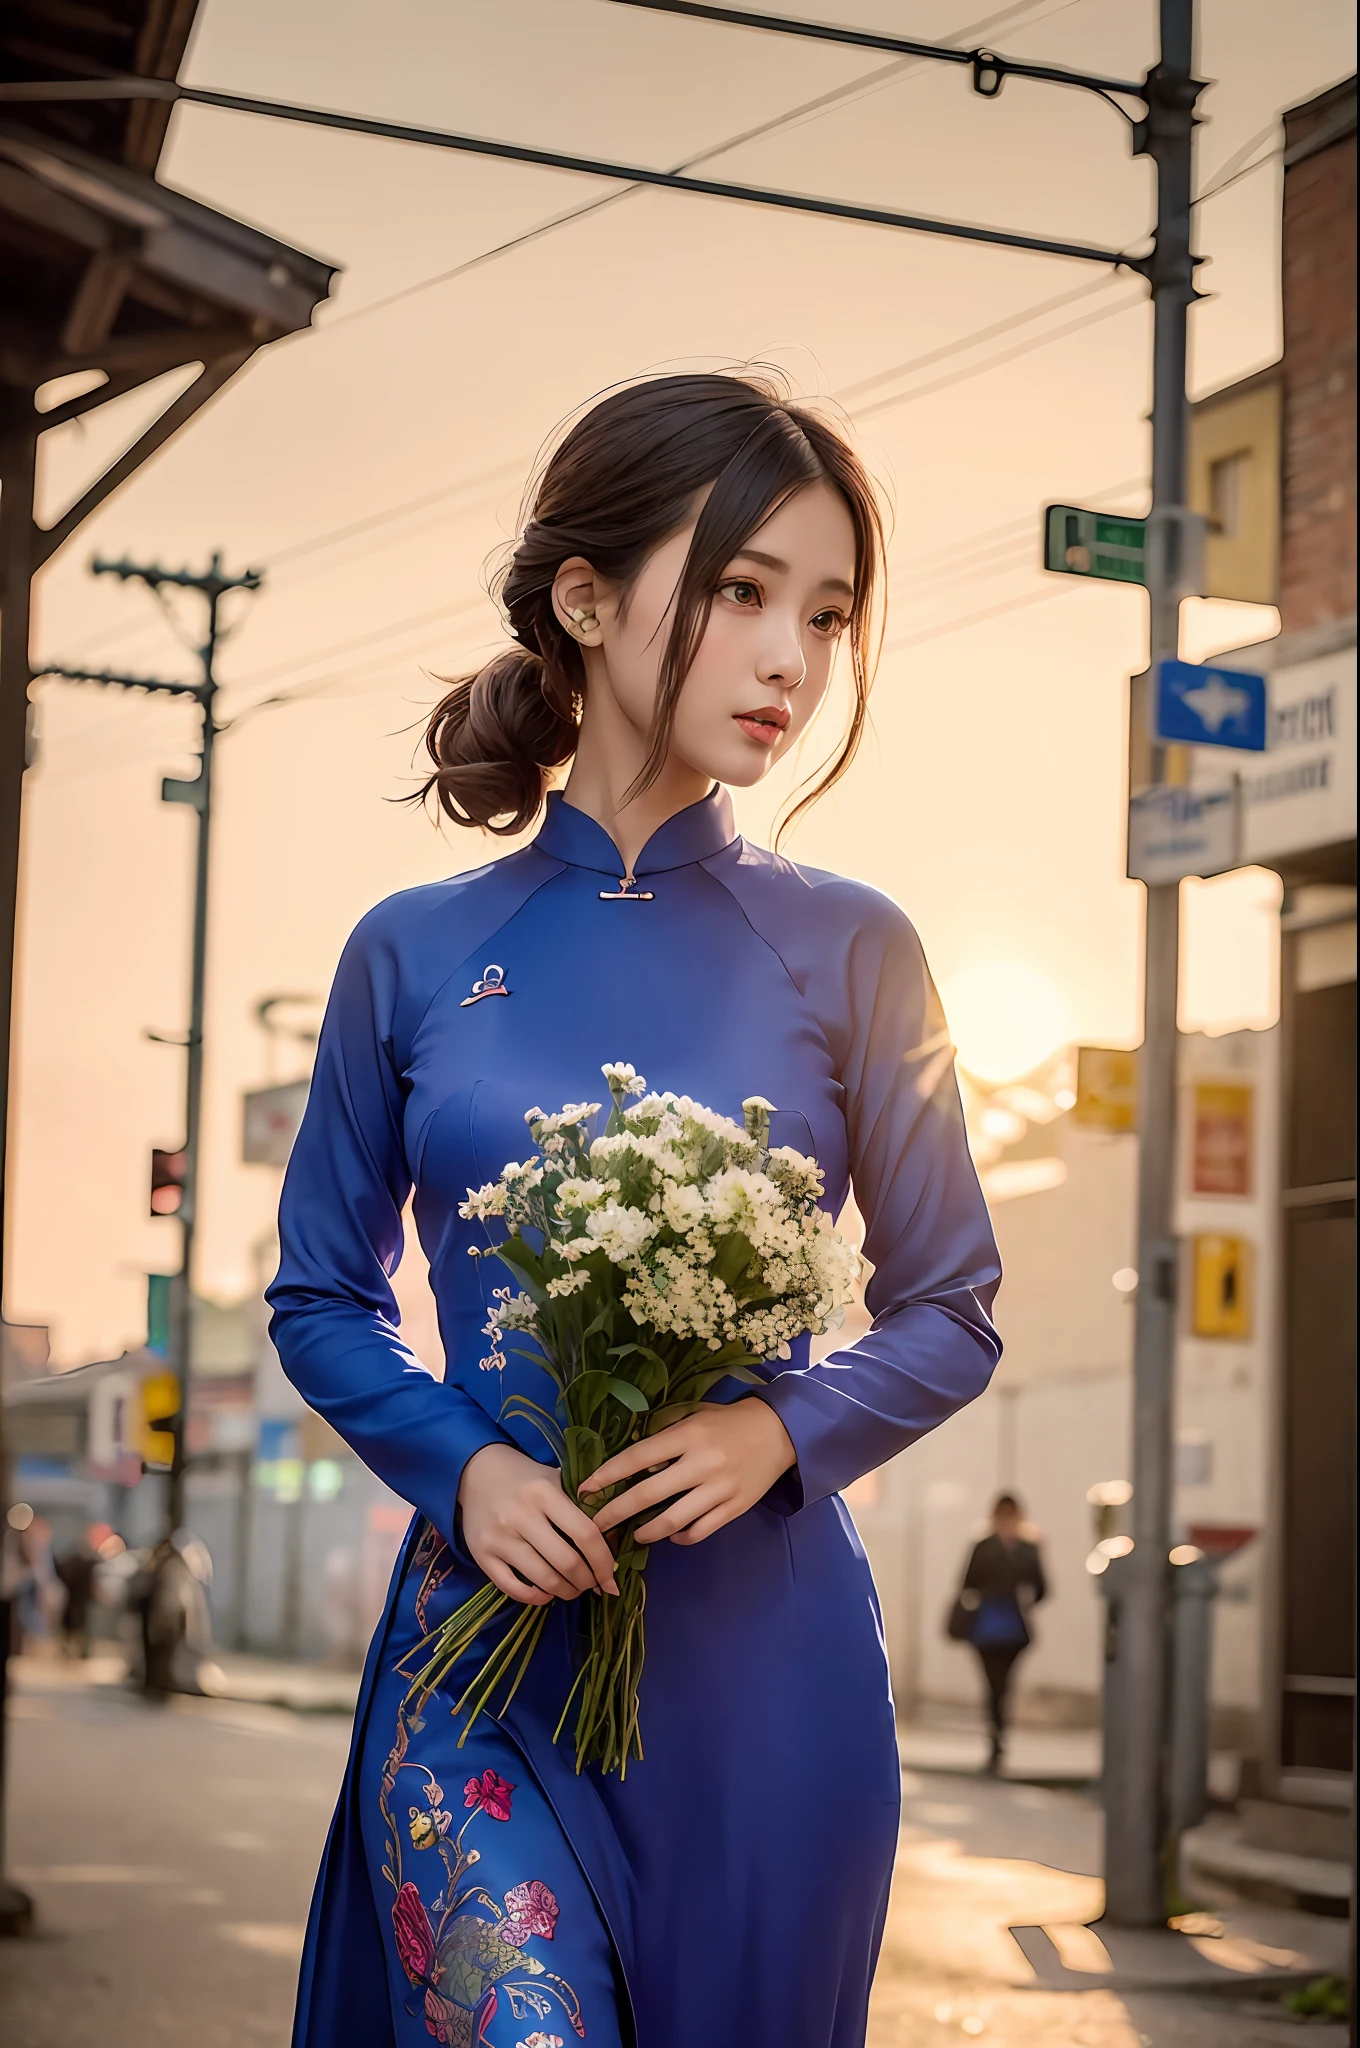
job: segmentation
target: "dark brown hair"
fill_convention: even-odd
[[[435,794],[441,810],[455,822],[507,834],[521,830],[541,809],[549,773],[574,753],[585,682],[581,650],[553,610],[552,585],[563,562],[579,554],[603,578],[626,588],[658,546],[687,522],[697,493],[712,485],[698,520],[675,596],[670,632],[662,659],[648,757],[630,795],[645,790],[664,766],[678,697],[705,630],[715,589],[731,558],[785,500],[811,482],[827,481],[840,491],[850,513],[856,537],[855,589],[848,630],[854,689],[852,714],[835,756],[788,816],[788,823],[842,776],[855,754],[866,721],[875,599],[883,561],[883,526],[874,490],[863,465],[835,426],[786,396],[773,379],[753,374],[704,373],[661,376],[614,391],[572,425],[545,465],[521,537],[491,586],[517,643],[475,673],[455,680],[430,717],[424,743],[434,766],[416,800]]]

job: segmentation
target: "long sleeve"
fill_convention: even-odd
[[[865,1297],[873,1325],[861,1339],[812,1365],[778,1374],[762,1394],[785,1422],[798,1462],[771,1494],[769,1504],[788,1512],[839,1490],[934,1428],[984,1390],[1001,1350],[989,1311],[1001,1275],[995,1242],[968,1149],[946,1021],[914,930],[894,905],[877,895],[844,949],[839,1042],[832,1042],[845,1095],[852,1186],[866,1227],[864,1252],[875,1269]]]
[[[449,1537],[463,1466],[477,1450],[508,1438],[460,1387],[436,1380],[401,1340],[391,1282],[403,1245],[402,1213],[411,1185],[402,1136],[402,1096],[391,1035],[400,972],[386,905],[360,923],[341,958],[323,1026],[307,1109],[288,1167],[280,1209],[281,1264],[267,1297],[272,1309],[271,1335],[285,1371],[312,1408],[325,1417],[372,1470]]]

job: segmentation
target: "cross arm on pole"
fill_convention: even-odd
[[[72,667],[60,664],[49,663],[36,666],[33,671],[34,681],[50,677],[76,682],[90,683],[149,693],[162,693],[186,696],[202,702],[204,694],[203,684],[184,681],[136,676],[117,672]]]
[[[1116,250],[865,205],[626,164],[454,132],[163,81],[127,78],[99,82],[112,96],[173,98],[218,109],[581,174],[593,177],[880,226],[1085,261],[1145,273],[1147,259]],[[56,101],[69,97],[69,86],[43,83],[42,94]],[[74,511],[84,517],[89,507],[84,500]],[[24,88],[29,98],[37,96],[32,86]],[[0,101],[9,89],[0,83]]]

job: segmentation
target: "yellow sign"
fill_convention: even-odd
[[[1251,1246],[1247,1240],[1237,1235],[1203,1234],[1193,1238],[1193,1284],[1192,1331],[1197,1337],[1247,1339],[1252,1333]]]
[[[1131,1132],[1136,1128],[1138,1053],[1134,1050],[1081,1046],[1078,1051],[1077,1098],[1074,1111],[1075,1122],[1083,1127],[1110,1132]]]
[[[147,1465],[170,1466],[173,1460],[174,1432],[162,1426],[178,1414],[180,1405],[180,1388],[177,1374],[168,1371],[151,1375],[142,1381],[140,1389],[140,1415],[136,1446]]]

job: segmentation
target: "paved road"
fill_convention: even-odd
[[[81,1692],[27,1692],[12,1702],[10,1865],[39,1903],[38,1933],[30,1940],[0,1944],[0,2000],[5,2048],[257,2048],[281,2048],[287,2042],[294,1980],[307,1901],[344,1756],[348,1727],[342,1717],[307,1716],[226,1702],[178,1701],[153,1709],[109,1686]]]
[[[0,1945],[0,2011],[6,2048],[285,2048],[305,1906],[347,1743],[345,1718],[221,1700],[179,1701],[153,1709],[114,1686],[73,1686],[55,1669],[14,1701],[10,1863],[39,1900],[39,1930],[31,1940]],[[904,1773],[905,1815],[891,1915],[875,1999],[870,2048],[961,2048],[973,2038],[1004,2048],[1259,2048],[1299,2039],[1274,2002],[1252,1993],[1253,1982],[1274,1970],[1325,1961],[1343,1945],[1344,1925],[1261,1911],[1207,1918],[1195,1937],[1101,1937],[1088,1926],[1100,1911],[1098,1818],[1085,1794],[911,1769]]]

